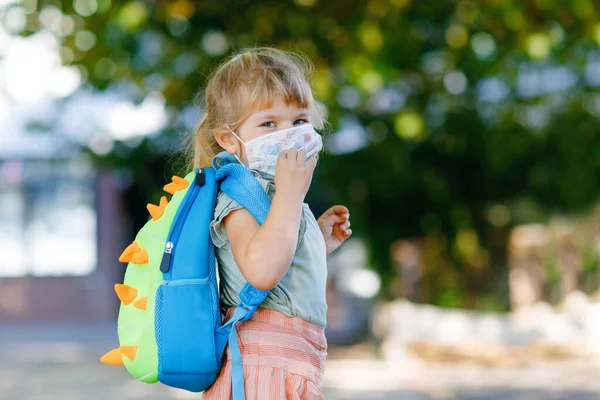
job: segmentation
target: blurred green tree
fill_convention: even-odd
[[[173,149],[163,143],[178,142],[187,131],[176,121],[180,111],[193,104],[198,89],[203,86],[208,72],[224,55],[250,45],[269,45],[305,53],[315,63],[314,88],[317,98],[326,105],[332,129],[326,140],[331,154],[323,157],[309,199],[319,211],[332,201],[349,205],[356,233],[370,244],[372,265],[381,274],[388,294],[394,294],[393,282],[397,274],[390,256],[390,245],[399,238],[426,237],[426,249],[436,248],[449,263],[434,259],[426,268],[420,300],[439,304],[498,309],[506,307],[506,238],[513,224],[543,220],[553,213],[585,210],[598,200],[600,181],[600,135],[597,130],[600,113],[600,24],[594,0],[467,0],[445,1],[382,0],[293,0],[204,0],[200,1],[86,0],[26,0],[13,6],[27,9],[25,36],[39,30],[41,13],[52,6],[74,22],[73,31],[61,37],[63,61],[80,66],[89,85],[100,91],[125,83],[134,85],[134,100],[140,102],[149,92],[161,92],[174,117],[160,140],[146,139],[132,146],[118,142],[111,153],[95,157],[101,164],[126,169],[133,173],[139,203],[164,182],[165,154]],[[169,163],[168,169],[180,170],[183,164]],[[146,217],[139,212],[136,223],[141,225]]]

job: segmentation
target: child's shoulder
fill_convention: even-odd
[[[221,190],[218,191],[215,204],[215,219],[221,214],[227,214],[232,211],[237,209],[242,208],[241,205],[227,194]],[[274,192],[274,186],[272,182],[257,175],[255,175],[258,181],[265,192],[271,199]]]
[[[233,210],[241,208],[238,202],[234,200],[228,195],[224,191],[219,191],[216,198],[215,205],[215,214],[214,212],[215,219],[218,219],[220,216],[223,217],[227,214]]]

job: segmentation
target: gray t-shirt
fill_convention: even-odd
[[[292,263],[284,277],[270,292],[261,307],[276,310],[288,316],[296,317],[325,328],[327,311],[326,296],[327,263],[325,241],[315,218],[307,204],[303,204],[297,248]],[[222,313],[230,307],[237,306],[240,300],[238,294],[247,282],[237,265],[235,261],[223,222],[224,218],[232,211],[242,208],[239,204],[223,192],[219,192],[217,198],[214,218],[210,225],[210,232],[212,240],[216,248],[216,256],[218,263],[220,279],[220,300]],[[263,178],[253,171],[271,201],[274,197],[275,187],[272,181]]]

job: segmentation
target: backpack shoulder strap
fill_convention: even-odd
[[[252,214],[261,226],[265,222],[270,208],[270,202],[263,188],[257,180],[248,169],[237,163],[230,163],[224,165],[218,166],[216,178],[220,183],[220,189]],[[243,305],[249,308],[260,305],[266,297],[269,292],[256,289],[247,283],[241,291],[239,295]],[[221,157],[231,156],[228,152]],[[247,319],[251,318],[250,314]]]
[[[222,152],[213,159],[213,166],[217,171],[216,178],[220,185],[220,189],[252,214],[261,226],[265,222],[270,208],[270,202],[262,187],[257,180],[247,168],[239,164],[232,155],[226,152]],[[259,306],[266,298],[269,292],[256,289],[247,282],[239,293],[241,302],[236,308],[232,317],[221,329],[225,332],[229,331],[228,340],[232,361],[232,394],[233,400],[245,400],[245,395],[241,353],[239,347],[236,323],[250,319],[253,314]]]

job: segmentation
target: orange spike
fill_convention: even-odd
[[[168,193],[172,194],[173,195],[178,191],[186,189],[188,187],[189,183],[188,181],[182,178],[177,176],[173,176],[172,179],[172,183],[165,185],[163,189]]]
[[[135,301],[134,306],[135,307],[139,309],[146,310],[147,306],[148,297],[147,296]]]
[[[143,249],[133,255],[131,262],[135,264],[147,264],[148,262],[148,256],[147,251]]]
[[[158,206],[151,204],[147,204],[147,208],[152,217],[154,221],[158,220],[163,214],[166,207],[168,203],[167,199],[165,196],[161,197],[160,202]]]
[[[129,358],[129,359],[134,360],[136,356],[138,348],[138,346],[120,346],[120,350],[122,354]]]
[[[105,354],[100,358],[100,362],[105,364],[119,366],[123,366],[124,364],[122,358],[122,353],[120,348],[118,348],[110,351]]]
[[[130,286],[122,284],[115,284],[114,287],[118,297],[123,304],[128,305],[135,300],[137,296],[138,290]]]
[[[121,262],[131,262],[133,257],[135,253],[140,252],[141,248],[137,242],[138,241],[134,241],[125,249],[119,258],[120,263]]]

